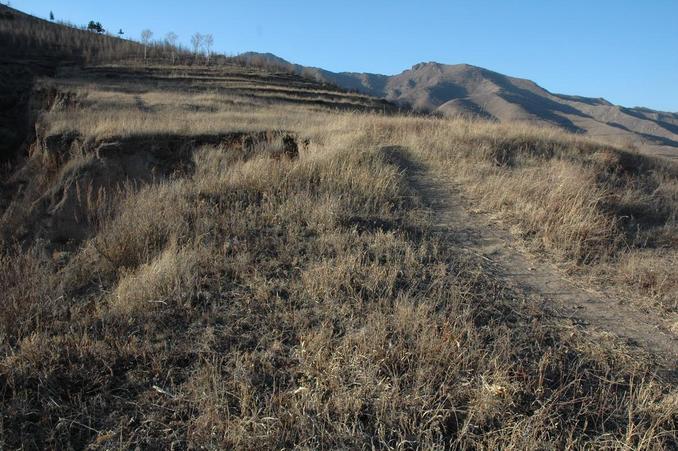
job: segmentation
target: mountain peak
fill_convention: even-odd
[[[415,64],[411,67],[411,70],[418,70],[427,68],[446,69],[450,68],[459,69],[487,71],[490,72],[488,70],[480,67],[465,63],[453,64],[446,64],[433,61],[428,62],[422,62]]]
[[[441,68],[443,65],[437,62],[431,61],[429,62],[423,62],[415,64],[411,67],[411,70],[419,70],[427,68]]]

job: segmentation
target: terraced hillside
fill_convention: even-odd
[[[82,69],[71,66],[60,70],[56,77],[37,83],[28,102],[31,112],[25,120],[36,123],[27,127],[35,130],[34,142],[29,146],[29,156],[7,181],[5,193],[16,193],[9,215],[18,218],[14,211],[19,210],[33,231],[45,230],[48,235],[64,241],[84,234],[83,227],[77,225],[80,213],[72,200],[78,189],[98,191],[128,181],[149,180],[161,173],[166,175],[191,165],[191,151],[202,145],[221,145],[243,151],[247,139],[253,141],[251,147],[289,135],[297,148],[306,142],[301,132],[336,111],[364,111],[393,112],[395,107],[385,101],[362,95],[352,94],[289,74],[271,73],[257,69],[234,66],[214,68],[200,67],[161,67],[101,66]],[[13,223],[11,236],[24,228]],[[30,186],[29,190],[11,189],[19,186]]]

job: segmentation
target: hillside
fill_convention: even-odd
[[[505,122],[519,121],[541,125],[557,126],[571,132],[580,133],[595,139],[620,145],[633,145],[651,154],[678,159],[678,113],[661,112],[643,108],[625,108],[600,99],[554,94],[531,81],[507,76],[482,68],[464,64],[448,65],[430,62],[418,64],[400,74],[392,76],[363,73],[335,73],[321,69],[290,65],[297,71],[344,88],[383,98],[398,104],[411,106],[418,111],[438,113],[448,116],[470,116]],[[281,65],[285,60],[269,55],[260,55],[264,58],[273,58]]]
[[[58,67],[81,64],[87,62],[128,60],[143,55],[143,47],[135,42],[90,32],[75,27],[54,23],[31,16],[4,5],[0,5],[0,162],[12,161],[32,131],[30,127],[32,120],[29,106],[32,87],[37,79],[44,76],[54,76]],[[158,54],[151,49],[152,57]]]
[[[256,60],[209,64],[197,57],[173,65],[162,53],[154,61],[50,59],[37,47],[26,72],[23,55],[7,56],[12,71],[0,71],[2,84],[17,90],[11,111],[1,103],[5,129],[16,136],[3,161],[0,188],[0,449],[674,449],[678,439],[678,165],[554,128],[461,117],[403,114],[387,100],[341,89]]]
[[[130,180],[136,183],[191,166],[191,151],[203,145],[239,146],[243,138],[251,139],[254,147],[261,146],[260,141],[279,139],[288,131],[293,136],[295,149],[303,144],[295,131],[301,121],[309,121],[306,115],[316,113],[319,117],[333,111],[393,112],[396,108],[386,101],[325,86],[294,75],[238,66],[205,67],[104,65],[82,68],[70,66],[58,68],[54,77],[39,79],[24,96],[25,115],[20,117],[24,141],[9,152],[10,174],[3,182],[0,194],[0,212],[7,220],[1,227],[6,239],[46,238],[64,243],[86,237],[88,224],[82,222],[85,214],[74,202],[82,185],[95,192],[111,189]],[[274,118],[277,125],[272,127],[265,124]]]
[[[57,72],[88,65],[120,63],[142,67],[152,65],[203,66],[205,60],[183,48],[170,46],[160,42],[151,42],[146,49],[138,42],[106,34],[95,33],[73,25],[56,23],[34,17],[4,5],[0,5],[0,162],[11,161],[32,133],[29,126],[31,122],[31,90],[36,81],[42,77],[54,77]],[[245,74],[238,67],[249,67],[250,76],[269,79],[264,84],[268,92],[269,101],[276,101],[275,92],[282,96],[293,93],[285,102],[294,101],[294,95],[301,95],[307,103],[312,96],[316,104],[339,108],[376,109],[386,112],[396,111],[396,107],[386,101],[355,95],[347,96],[343,89],[332,86],[288,73],[285,66],[272,61],[259,61],[258,68],[246,61],[213,54],[210,61],[210,68],[227,66],[231,72]],[[246,83],[231,92],[245,95],[255,95]],[[277,91],[271,92],[271,85],[278,87]],[[134,78],[134,74],[128,72],[127,77]],[[198,88],[208,90],[208,86],[203,85]],[[306,91],[315,91],[310,96]],[[235,77],[234,82],[243,81]],[[218,90],[224,86],[214,86]]]

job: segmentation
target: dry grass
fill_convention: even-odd
[[[198,271],[200,260],[200,249],[190,248],[179,249],[177,243],[170,243],[161,254],[151,261],[142,265],[132,272],[122,275],[112,295],[110,306],[111,312],[127,318],[140,315],[153,309],[154,304],[165,304],[169,301],[176,301],[182,298],[190,299],[196,292],[195,285],[199,282]]]
[[[16,339],[30,334],[47,326],[44,317],[49,317],[54,309],[58,309],[60,300],[58,291],[51,290],[58,283],[51,267],[51,263],[45,256],[33,251],[25,252],[18,248],[9,250],[0,254],[0,287],[2,287],[2,296],[0,296],[0,336],[4,350],[9,345],[16,344]]]
[[[405,145],[413,155],[440,175],[455,178],[484,209],[500,214],[508,221],[518,226],[521,235],[534,250],[545,251],[560,261],[572,263],[569,269],[575,271],[581,267],[594,268],[593,275],[599,280],[612,279],[648,297],[663,309],[676,310],[678,277],[673,269],[678,231],[677,224],[678,186],[676,165],[596,143],[556,130],[517,124],[504,125],[456,119],[368,116],[311,108],[304,104],[263,106],[247,97],[233,97],[226,83],[221,93],[197,89],[195,93],[146,90],[138,94],[126,94],[118,90],[104,90],[71,86],[82,105],[74,110],[55,109],[45,117],[47,136],[73,132],[100,140],[110,137],[164,134],[216,134],[236,130],[297,130],[320,143],[327,132],[351,134],[361,132],[375,143]],[[652,269],[633,262],[653,261]]]
[[[3,4],[0,8],[0,46],[4,56],[25,59],[36,58],[51,64],[56,60],[66,60],[71,62],[102,63],[120,62],[145,64],[151,61],[181,65],[203,64],[218,65],[235,65],[243,67],[255,67],[272,72],[292,73],[296,70],[289,64],[283,64],[263,58],[252,58],[232,57],[220,54],[211,54],[208,62],[201,50],[198,55],[181,45],[170,45],[166,40],[156,40],[146,44],[137,41],[131,36],[121,37],[113,30],[107,30],[103,33],[89,32],[84,24],[75,24],[63,21],[52,22],[29,15]]]
[[[18,55],[24,58],[37,56],[44,57],[55,57],[90,61],[112,60],[138,58],[143,55],[143,46],[139,43],[118,38],[111,35],[102,35],[88,31],[70,24],[62,23],[56,24],[30,16],[0,4],[0,34],[3,40],[2,46],[3,52],[6,56]],[[155,56],[160,53],[158,48],[152,48],[150,56]]]
[[[678,274],[675,270],[676,248],[678,241],[678,169],[674,163],[599,144],[554,129],[536,128],[519,124],[497,124],[463,120],[440,120],[400,117],[384,118],[354,120],[372,141],[408,147],[413,156],[439,176],[454,179],[480,207],[517,226],[518,232],[529,247],[561,262],[572,272],[586,274],[591,282],[609,286],[609,281],[628,288],[644,302],[649,302],[665,311],[675,311],[678,306]]]
[[[172,134],[196,135],[221,133],[237,130],[303,130],[325,125],[335,117],[336,110],[358,110],[393,111],[393,106],[366,96],[328,89],[324,86],[297,78],[267,74],[244,68],[213,69],[205,68],[183,68],[154,66],[143,69],[115,66],[103,66],[84,71],[64,74],[59,80],[44,83],[50,88],[73,93],[68,104],[52,108],[42,119],[45,137],[74,131],[83,136],[98,139],[139,135]],[[102,83],[102,75],[113,73],[117,77]]]
[[[673,168],[641,158],[638,172],[615,171],[618,153],[555,131],[462,121],[316,111],[301,105],[279,109],[222,107],[224,121],[203,125],[197,116],[186,119],[191,133],[223,133],[237,129],[291,129],[311,140],[298,160],[274,159],[264,155],[245,158],[221,147],[204,146],[193,151],[191,171],[135,185],[130,183],[110,197],[114,203],[91,201],[91,235],[56,255],[39,251],[50,244],[32,242],[33,251],[7,251],[0,260],[3,328],[0,368],[0,443],[6,448],[277,448],[522,448],[672,449],[678,440],[678,405],[675,385],[653,378],[647,358],[610,337],[567,328],[548,318],[534,303],[495,280],[483,261],[466,256],[434,234],[422,203],[399,167],[381,149],[388,144],[407,147],[411,157],[459,181],[485,208],[494,208],[523,228],[527,242],[579,267],[604,268],[617,276],[635,274],[628,283],[650,284],[660,300],[672,286],[671,278],[649,277],[643,258],[675,258],[675,191]],[[76,112],[71,126],[86,136],[171,130],[177,126],[159,111],[183,100],[144,92],[148,121],[143,129],[127,128],[125,106],[104,126],[96,103],[115,100],[103,91],[87,91],[92,104]],[[642,200],[661,212],[656,221],[636,227],[622,217]],[[43,118],[55,134],[63,128],[67,111]],[[65,174],[62,166],[45,180],[57,180]],[[71,171],[90,166],[70,163]],[[218,97],[197,100],[218,103]],[[88,110],[96,119],[86,123]]]

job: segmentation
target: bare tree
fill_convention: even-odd
[[[173,65],[175,61],[175,57],[176,43],[178,38],[177,34],[173,32],[170,32],[166,34],[165,38],[165,42],[168,47],[171,55],[171,59]]]
[[[200,33],[196,32],[191,38],[191,43],[193,47],[194,53],[197,59],[197,57],[203,42],[203,37]]]
[[[206,51],[207,62],[209,63],[211,54],[211,51],[214,41],[212,34],[210,33],[211,34],[207,34],[204,36],[204,40]]]
[[[144,46],[144,60],[146,60],[147,56],[147,48],[153,35],[152,31],[148,29],[146,29],[141,32],[141,39],[142,43]]]

